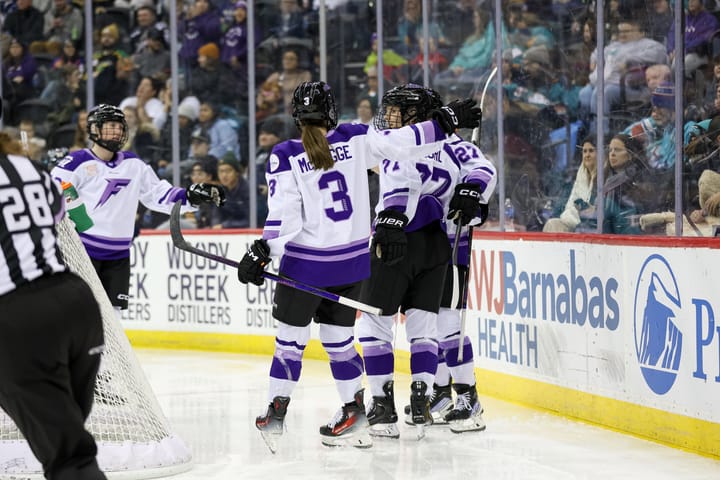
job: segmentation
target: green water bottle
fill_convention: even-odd
[[[61,184],[66,203],[66,209],[70,218],[74,223],[78,232],[83,232],[92,227],[94,223],[87,213],[84,203],[80,198],[74,186],[69,182],[62,182]]]

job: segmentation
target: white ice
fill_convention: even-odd
[[[326,362],[305,360],[301,379],[292,397],[286,420],[287,429],[274,456],[266,447],[254,425],[254,417],[266,410],[269,357],[216,353],[149,350],[136,350],[142,365],[163,410],[176,431],[190,446],[194,459],[193,469],[174,478],[178,480],[293,479],[344,479],[381,480],[387,479],[526,480],[617,479],[680,480],[720,479],[720,462],[691,453],[482,395],[487,431],[453,435],[445,426],[430,427],[421,441],[416,440],[415,429],[400,422],[401,439],[397,440],[376,440],[372,449],[360,450],[351,447],[327,448],[320,443],[318,428],[329,421],[341,405]],[[409,395],[409,376],[396,375],[396,400],[401,411]]]

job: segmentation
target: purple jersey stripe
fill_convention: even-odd
[[[130,255],[130,250],[129,248],[121,250],[109,250],[90,245],[84,243],[84,246],[90,258],[96,260],[117,260],[129,257]]]
[[[368,248],[368,239],[363,239],[350,243],[333,247],[329,247],[315,248],[291,242],[286,243],[286,252],[292,252],[294,256],[298,256],[305,254],[312,256],[328,257],[356,252],[360,250],[364,250]]]
[[[281,273],[301,282],[318,287],[345,285],[363,280],[370,276],[370,258],[369,249],[351,258],[336,260],[327,258],[322,261],[300,258],[288,255],[284,255],[281,260],[280,269]]]

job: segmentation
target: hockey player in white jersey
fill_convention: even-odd
[[[120,150],[128,139],[128,126],[123,112],[113,105],[101,104],[89,111],[87,121],[87,134],[93,146],[68,154],[50,173],[56,181],[72,183],[84,203],[94,226],[78,234],[118,315],[128,304],[130,269],[129,255],[135,227],[135,217],[139,202],[152,210],[169,214],[174,202],[183,199],[184,211],[194,210],[194,205],[212,202],[219,206],[224,202],[224,192],[216,186],[205,184],[194,184],[186,189],[175,187],[165,180],[160,180],[150,166],[132,152]]]
[[[377,208],[378,216],[373,243],[376,247],[371,276],[363,285],[362,301],[379,306],[386,315],[380,316],[363,313],[358,323],[358,336],[362,345],[369,383],[373,398],[367,413],[372,435],[396,438],[400,435],[396,425],[398,419],[394,399],[393,314],[399,310],[406,315],[406,333],[411,352],[411,372],[412,376],[409,418],[414,425],[431,425],[430,398],[438,361],[437,325],[440,297],[451,251],[444,225],[449,206],[462,197],[478,205],[483,192],[494,181],[495,169],[476,147],[454,135],[425,158],[406,155],[385,159],[380,172],[381,198]],[[417,85],[409,84],[392,89],[384,95],[378,120],[391,129],[423,121],[439,108],[441,101],[436,91]]]
[[[458,102],[438,114],[440,119],[394,131],[378,132],[365,125],[337,124],[335,101],[330,87],[323,82],[306,82],[297,87],[293,96],[293,116],[301,134],[301,140],[290,140],[276,145],[271,152],[266,173],[269,211],[262,238],[253,242],[238,266],[238,277],[241,282],[261,285],[264,281],[263,273],[271,258],[279,259],[280,274],[352,299],[359,297],[361,281],[370,275],[370,254],[368,250],[370,223],[367,170],[376,166],[382,158],[396,158],[405,151],[420,157],[439,148],[428,144],[446,139],[448,133],[459,124],[477,124],[478,110],[472,101]],[[273,316],[278,322],[275,351],[270,369],[269,405],[265,414],[256,418],[256,425],[271,451],[276,451],[278,438],[282,434],[290,397],[300,377],[303,353],[310,336],[310,324],[313,319],[320,325],[320,339],[329,357],[331,370],[343,405],[334,418],[320,429],[323,445],[349,444],[359,448],[373,445],[368,434],[362,387],[363,362],[354,345],[355,310],[283,285],[277,285],[274,298]]]

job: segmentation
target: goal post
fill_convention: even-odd
[[[191,454],[184,441],[173,432],[156,399],[87,254],[70,220],[66,217],[57,227],[59,245],[69,269],[84,279],[90,286],[102,312],[106,349],[102,358],[95,389],[94,404],[85,426],[98,443],[98,464],[110,479],[141,479],[168,476],[189,470],[192,466]],[[0,479],[43,478],[42,468],[12,420],[0,409]]]

